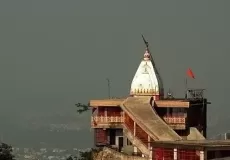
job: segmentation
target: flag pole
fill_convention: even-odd
[[[195,79],[195,76],[190,68],[188,68],[187,73],[187,75],[188,77],[186,77],[185,81],[186,95],[185,95],[187,99],[188,89],[188,84],[187,80],[188,78],[189,77],[193,79]]]
[[[187,80],[187,76],[185,79],[185,88],[187,92],[188,87]]]
[[[188,91],[187,82],[187,76],[185,79],[185,97],[187,100],[187,89]]]

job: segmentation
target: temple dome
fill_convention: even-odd
[[[131,84],[131,86],[130,95],[135,96],[156,96],[159,97],[155,99],[158,99],[162,95],[163,85],[161,81],[158,73],[151,58],[151,54],[150,54],[148,49],[147,48],[144,54],[144,57],[140,64],[138,68]]]

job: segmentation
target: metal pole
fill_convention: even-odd
[[[188,91],[187,82],[187,78],[185,78],[185,99],[189,98],[188,97]]]
[[[187,79],[186,77],[185,82],[186,92],[188,87]]]
[[[110,100],[110,82],[109,78],[107,78],[108,88],[108,96]]]

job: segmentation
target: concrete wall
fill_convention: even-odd
[[[94,159],[97,160],[149,160],[146,158],[135,156],[129,156],[116,151],[106,147],[100,152],[99,152],[97,156],[96,155]]]
[[[195,104],[193,105],[195,106],[190,106],[188,110],[188,126],[190,127],[194,127],[198,128],[198,129],[202,134],[205,138],[206,137],[207,121],[207,99],[205,99],[198,101],[198,100],[195,102],[191,102],[191,105]]]

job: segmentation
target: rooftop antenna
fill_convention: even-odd
[[[109,78],[105,79],[107,80],[108,88],[108,96],[110,100],[110,82]]]

